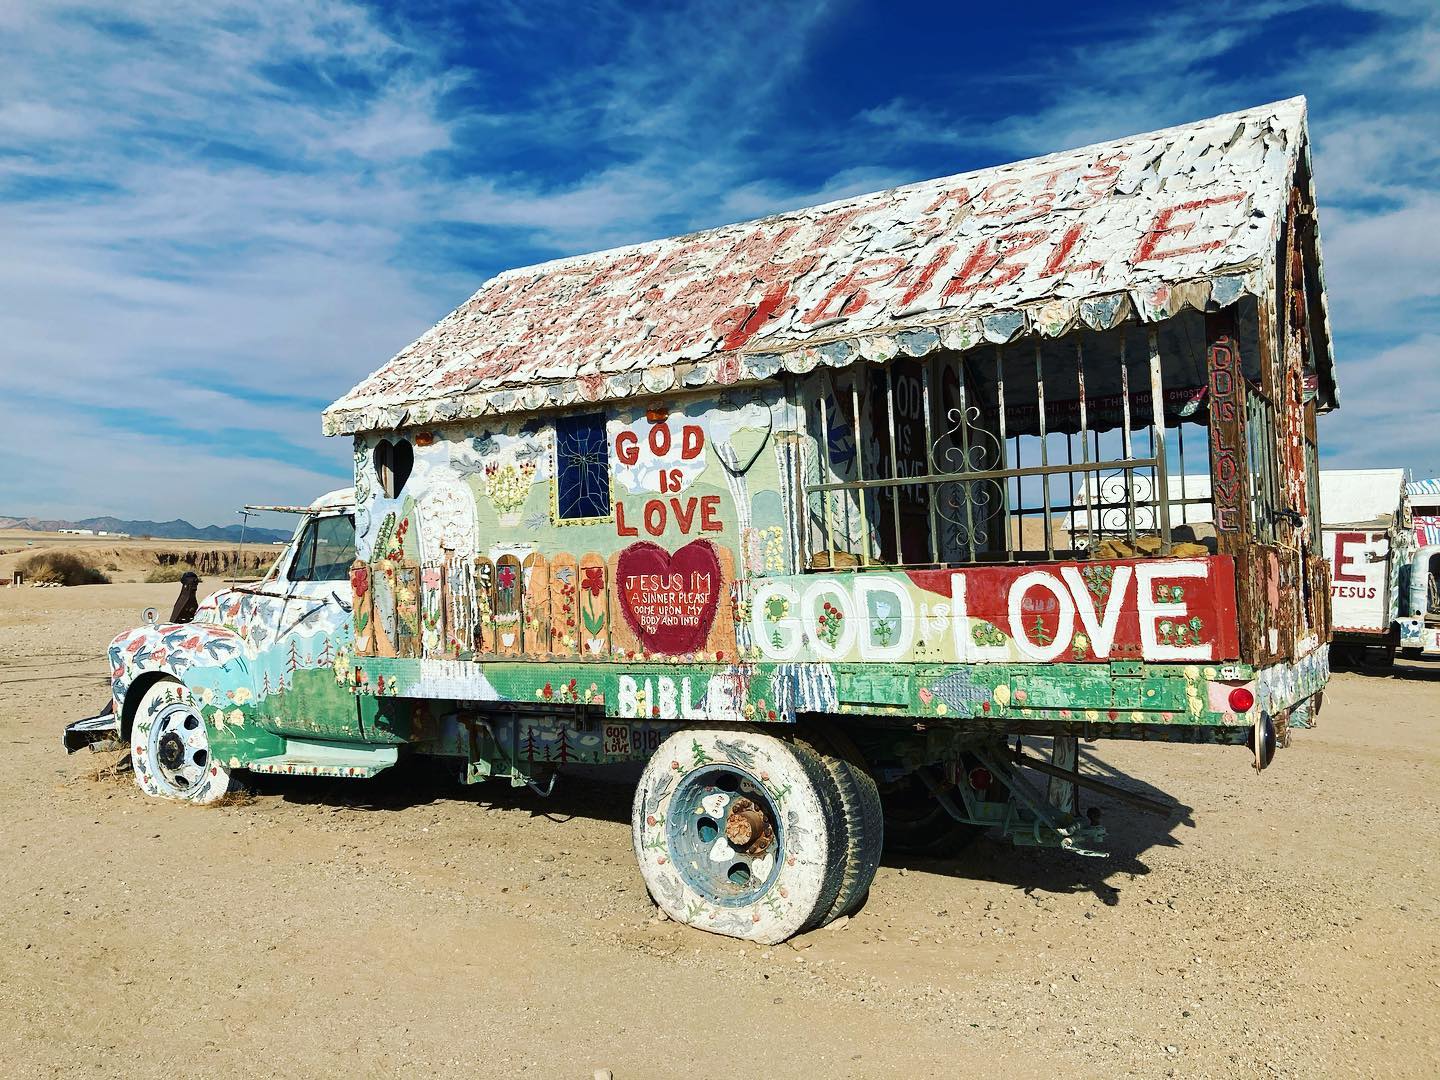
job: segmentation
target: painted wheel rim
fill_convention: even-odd
[[[209,745],[204,723],[196,712],[181,701],[164,705],[150,727],[147,739],[147,749],[152,771],[159,780],[181,795],[190,794],[201,787],[211,766]]]
[[[780,872],[785,840],[785,824],[764,784],[745,770],[719,763],[693,772],[682,779],[672,798],[665,824],[667,844],[675,867],[687,884],[718,906],[739,907],[755,903],[766,893]]]

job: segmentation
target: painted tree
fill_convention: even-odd
[[[262,682],[262,697],[268,697],[273,692],[268,671],[268,669],[264,675]]]
[[[527,760],[533,763],[535,756],[536,749],[535,736],[536,732],[534,726],[528,726],[525,741],[525,751]]]
[[[333,663],[334,657],[331,640],[328,636],[324,639],[321,652],[317,658],[317,665],[327,667]]]
[[[568,741],[568,729],[565,725],[561,725],[559,729],[558,750],[558,760],[562,763],[569,762],[571,753]]]
[[[300,661],[298,655],[297,643],[296,639],[292,637],[288,654],[286,666],[287,673],[293,676],[294,672],[300,667]]]

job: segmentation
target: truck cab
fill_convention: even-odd
[[[318,775],[371,775],[395,760],[394,740],[376,729],[373,708],[352,693],[348,661],[353,633],[350,569],[356,544],[353,488],[331,491],[305,506],[255,506],[248,509],[297,514],[299,519],[292,538],[260,581],[221,588],[203,599],[191,623],[165,623],[153,618],[115,637],[108,648],[113,698],[101,714],[72,724],[65,735],[67,749],[103,740],[129,743],[137,781],[148,794],[202,803],[216,800],[229,791],[233,769]]]

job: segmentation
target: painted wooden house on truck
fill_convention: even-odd
[[[468,777],[547,787],[568,763],[645,762],[633,807],[634,847],[650,894],[677,921],[768,942],[835,918],[862,902],[885,841],[914,850],[941,850],[988,826],[1020,842],[1092,851],[1104,836],[1096,812],[1081,813],[1080,787],[1137,799],[1077,770],[1077,739],[1121,738],[1248,746],[1258,767],[1314,716],[1327,674],[1328,591],[1316,494],[1316,415],[1336,403],[1303,102],[1296,99],[1177,128],[679,237],[505,272],[325,411],[325,432],[354,437],[356,558],[349,579],[353,615],[334,672],[367,706],[353,741],[453,757]],[[1198,489],[1170,485],[1188,469],[1210,474]]]

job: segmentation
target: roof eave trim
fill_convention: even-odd
[[[780,350],[717,354],[702,359],[609,374],[599,373],[522,386],[498,386],[439,397],[348,403],[343,399],[323,412],[324,435],[345,435],[589,405],[644,396],[761,384],[783,373],[804,374],[823,366],[842,368],[863,361],[881,363],[898,356],[920,357],[939,350],[962,352],[985,343],[1004,344],[1030,336],[1058,338],[1076,330],[1111,330],[1132,317],[1143,323],[1161,322],[1189,309],[1214,312],[1246,297],[1264,298],[1267,287],[1262,266],[1237,267],[1189,282],[1161,284],[1149,292],[1130,290],[1072,300],[1050,299],[1022,307],[961,314],[936,320],[933,313],[881,329],[791,344]]]

